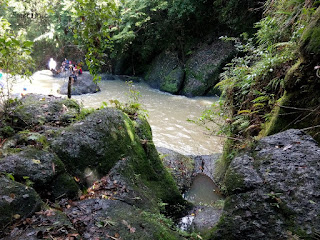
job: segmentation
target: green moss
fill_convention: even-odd
[[[178,71],[182,71],[179,69],[174,69],[169,75],[165,76],[162,82],[161,83],[160,90],[172,93],[177,93],[179,89],[178,80],[176,78],[176,74]]]
[[[138,136],[140,139],[141,140],[145,140],[152,141],[152,133],[151,128],[147,120],[144,116],[139,115],[137,119],[135,119],[134,123],[133,121],[134,125],[135,131]]]
[[[178,233],[171,230],[170,228],[172,228],[174,224],[171,219],[166,218],[164,215],[147,212],[143,211],[141,214],[143,221],[154,226],[154,231],[153,235],[154,239],[163,240],[175,240],[179,238]]]
[[[224,182],[226,189],[228,194],[231,194],[244,188],[245,187],[244,183],[244,179],[242,175],[236,173],[233,169],[229,168],[226,173],[225,179]]]
[[[15,132],[13,128],[9,126],[5,126],[2,128],[0,128],[0,136],[4,136],[5,138],[13,136]]]
[[[260,132],[260,138],[266,136],[274,134],[279,132],[286,127],[286,122],[281,121],[281,118],[279,118],[280,109],[279,105],[283,105],[284,102],[286,102],[286,92],[283,97],[280,99],[278,100],[278,106],[277,104],[272,111],[272,116],[270,120],[264,125],[264,129]]]
[[[313,18],[308,26],[306,27],[304,32],[301,38],[302,39],[301,44],[302,48],[308,53],[316,54],[320,54],[320,7],[318,7],[318,8],[315,13],[314,12]]]
[[[236,154],[236,150],[234,150],[234,144],[233,140],[229,139],[225,141],[223,148],[223,152],[220,158],[217,160],[216,165],[214,176],[216,182],[222,183],[223,180],[225,176],[225,174],[232,160]]]
[[[60,101],[61,105],[64,104],[66,107],[75,109],[79,114],[80,112],[80,108],[81,110],[79,103],[72,99],[62,99],[64,100]]]
[[[79,197],[80,191],[79,187],[78,186],[75,182],[71,176],[66,173],[63,173],[56,178],[51,187],[52,189],[52,193],[54,198],[65,197],[72,199]]]

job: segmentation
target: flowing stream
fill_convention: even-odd
[[[212,103],[218,100],[218,98],[206,97],[189,98],[182,96],[168,94],[151,88],[144,83],[134,83],[135,89],[141,93],[140,100],[142,107],[148,111],[148,120],[151,126],[153,134],[153,139],[156,146],[168,148],[183,154],[198,155],[207,155],[222,151],[222,142],[220,138],[212,136],[208,136],[203,128],[198,126],[186,119],[195,119],[201,115],[203,110],[209,108]],[[98,84],[102,92],[71,97],[86,106],[96,108],[101,106],[102,102],[107,102],[109,105],[109,100],[114,99],[124,102],[128,102],[128,92],[129,88],[124,81],[116,80],[111,80],[107,81],[102,81]],[[25,87],[27,93],[54,94],[52,95],[60,96],[57,91],[67,78],[54,78],[49,70],[43,70],[35,73],[32,77],[32,82],[25,80],[19,80],[14,86],[14,92],[21,93]]]

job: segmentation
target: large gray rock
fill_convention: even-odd
[[[155,239],[185,239],[176,232],[169,228],[158,213],[143,211],[131,205],[119,200],[95,199],[90,199],[79,202],[77,202],[75,206],[66,210],[69,218],[74,220],[74,225],[82,229],[83,233],[83,239],[122,239],[126,240]]]
[[[100,89],[98,85],[93,81],[93,77],[87,72],[83,72],[83,74],[80,74],[74,82],[71,87],[71,95],[80,95],[90,93],[95,93],[100,91]],[[60,93],[66,95],[67,95],[68,91],[68,81],[67,81],[61,86]]]
[[[64,165],[58,157],[54,153],[30,147],[29,148],[22,150],[18,153],[9,155],[6,157],[0,160],[0,172],[8,173],[13,175],[17,181],[31,181],[33,187],[43,196],[48,196],[54,199],[62,196],[72,198],[77,197],[80,190],[74,181],[73,178],[66,173]]]
[[[311,239],[320,232],[320,165],[319,161],[320,157],[320,149],[317,144],[310,136],[299,130],[292,129],[272,136],[266,137],[259,141],[255,149],[247,152],[235,158],[231,163],[225,178],[226,185],[229,196],[226,201],[223,215],[211,239],[239,239],[239,235],[243,239],[288,239],[291,237],[296,238]]]
[[[14,127],[18,125],[18,128],[28,128],[41,125],[47,124],[62,125],[68,125],[75,117],[79,113],[80,109],[79,104],[72,100],[52,96],[48,96],[36,94],[28,94],[19,101],[11,105],[10,112],[9,116],[14,124]]]
[[[106,175],[111,179],[120,182],[128,188],[130,195],[129,197],[125,194],[120,196],[121,198],[137,198],[144,199],[139,206],[145,205],[155,207],[159,199],[172,205],[180,204],[183,208],[184,202],[182,197],[179,193],[172,178],[165,169],[160,160],[151,138],[150,125],[145,121],[140,120],[135,124],[127,115],[120,111],[112,108],[105,108],[91,114],[83,120],[61,130],[61,134],[52,140],[51,145],[53,150],[65,164],[68,171],[74,176],[78,177],[82,183],[89,186],[94,182]]]
[[[64,129],[60,130],[60,134],[54,138],[51,144],[52,148],[66,165],[67,169],[71,171],[73,175],[78,177],[89,184],[91,184],[104,175],[114,166],[116,162],[131,154],[134,148],[134,144],[136,140],[134,130],[131,120],[119,110],[108,108],[90,114],[87,118]]]
[[[23,219],[31,216],[35,212],[40,209],[42,202],[39,196],[35,191],[35,190],[22,184],[0,175],[0,235],[4,228],[10,225],[14,220]]]
[[[157,147],[158,152],[161,154],[161,157],[164,164],[168,170],[172,175],[179,188],[179,189],[182,193],[189,189],[192,183],[194,168],[194,160],[190,157],[181,154],[172,150],[160,147]]]
[[[79,235],[67,217],[67,215],[60,211],[55,209],[48,208],[44,208],[22,223],[16,226],[3,240],[29,240],[48,239],[52,238],[57,239],[78,239]]]
[[[219,40],[217,40],[210,44],[205,44],[196,51],[191,56],[186,63],[185,69],[186,73],[184,84],[181,94],[188,96],[200,96],[211,90],[217,83],[219,79],[219,75],[221,70],[223,66],[227,61],[233,54],[235,50],[232,43]]]
[[[44,116],[44,120],[38,126],[34,118],[38,115],[30,115],[30,125],[33,131],[27,130],[16,133],[0,147],[3,156],[0,160],[1,171],[9,173],[16,177],[16,181],[24,181],[26,176],[33,182],[34,186],[39,193],[48,192],[55,197],[55,206],[65,210],[68,214],[72,225],[61,212],[46,209],[31,216],[35,210],[29,211],[34,205],[27,202],[32,193],[36,194],[31,188],[15,182],[13,187],[6,181],[13,181],[5,179],[3,185],[0,178],[0,228],[6,227],[5,234],[0,233],[0,237],[4,236],[8,239],[66,238],[69,232],[73,235],[79,234],[79,238],[90,239],[94,236],[105,237],[110,236],[125,239],[184,239],[169,227],[167,218],[159,213],[164,213],[174,217],[179,217],[186,209],[188,205],[179,192],[172,177],[163,166],[152,140],[151,128],[146,120],[142,117],[135,115],[135,121],[130,119],[127,114],[113,108],[107,108],[93,112],[77,121],[80,117],[76,113],[71,123],[62,126],[55,121],[49,121],[45,116],[49,113],[56,114],[47,110],[49,105],[44,97],[41,106],[40,116]],[[70,175],[86,190],[77,203],[68,200],[71,196],[64,191],[72,179]],[[29,217],[19,225],[7,227],[4,223],[20,217]],[[32,100],[29,105],[20,109],[20,116],[25,116],[23,110],[36,108]],[[20,188],[23,199],[27,199],[25,203],[16,202]],[[25,208],[25,213],[20,209],[20,205]],[[74,205],[81,206],[78,210]],[[8,184],[8,192],[5,191]],[[42,220],[46,225],[42,225]]]
[[[184,75],[183,65],[182,64],[178,57],[178,53],[174,52],[167,51],[162,53],[158,56],[155,59],[152,63],[150,68],[145,78],[146,82],[151,86],[167,92],[175,94],[180,90],[183,81]]]

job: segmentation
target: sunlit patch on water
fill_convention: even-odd
[[[184,217],[183,217],[178,224],[178,227],[183,231],[187,231],[192,224],[195,217],[194,215],[188,215]]]

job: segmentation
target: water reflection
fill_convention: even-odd
[[[222,200],[223,198],[219,191],[219,189],[209,177],[205,175],[201,174],[198,174],[193,181],[191,188],[185,193],[184,198],[189,201],[197,205],[209,205],[214,206],[214,205],[218,200]]]

